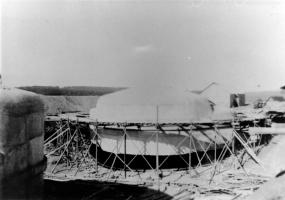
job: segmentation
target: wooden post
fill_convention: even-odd
[[[254,147],[256,147],[255,143],[256,145],[256,137],[258,136],[254,136],[253,146],[253,150],[254,152],[256,148]],[[257,121],[255,120],[252,122],[254,123],[254,127],[257,127]],[[250,142],[251,140],[251,135],[249,140]],[[241,129],[241,128],[240,127],[240,129]]]
[[[76,166],[78,169],[79,162],[78,164],[79,160],[78,162],[79,158],[78,160],[79,154],[79,131],[78,124],[76,124],[76,131],[77,129],[76,138],[77,136],[76,145]]]
[[[234,130],[236,129],[236,125],[232,125],[233,130],[232,133],[232,151],[234,155],[235,153],[235,141],[236,139],[234,135]],[[235,157],[233,157],[233,168],[236,169],[237,167],[235,160]],[[238,126],[240,129],[241,131],[241,127],[239,122]]]
[[[189,157],[188,166],[189,170],[188,168],[189,171],[189,174],[191,174],[191,151],[192,137],[192,124],[190,125],[189,140]]]
[[[96,160],[95,165],[96,171],[98,174],[98,134],[97,136],[98,132],[98,128],[96,123],[95,130],[95,143],[96,141],[95,145],[96,149],[95,158]]]
[[[160,182],[159,178],[160,180],[159,173],[159,145],[158,141],[159,137],[158,133],[159,135],[159,130],[156,131],[156,166],[157,182],[158,190],[160,190]],[[158,124],[159,108],[160,107],[156,106],[156,111],[157,117],[156,115],[157,119],[156,118],[157,122],[157,126],[156,128],[158,129],[159,124],[158,126]]]
[[[158,137],[159,132],[157,130],[156,135],[156,168],[157,178],[157,182],[158,190],[160,189],[159,174],[159,150],[158,139],[159,135]]]
[[[69,150],[67,147],[67,167],[68,167],[70,163],[69,162]],[[67,140],[65,141],[69,141],[69,132],[68,130],[66,136],[67,134]],[[69,118],[67,121],[67,127],[70,131],[69,126]]]
[[[73,138],[76,134],[77,130],[75,130],[75,131],[68,142],[65,148],[60,156],[60,157],[54,167],[51,171],[51,173],[53,173],[55,169],[61,160],[65,152],[69,146],[69,145],[71,142]]]
[[[124,127],[124,175],[126,179],[126,147],[127,149],[126,144],[127,136],[126,131],[126,127]]]
[[[214,142],[214,151],[215,149],[214,156],[214,161],[216,164],[217,160],[217,146],[216,135],[215,133]]]

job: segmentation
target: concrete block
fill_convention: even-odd
[[[0,164],[0,181],[1,183],[1,181],[4,177],[4,162]],[[1,153],[0,155],[1,157]],[[0,190],[1,192],[1,188]],[[3,158],[3,157],[2,156],[2,158]],[[1,185],[2,184],[0,184],[0,185]]]
[[[0,166],[3,166],[4,164],[4,154],[0,152]]]
[[[25,170],[28,166],[28,143],[14,147],[14,149],[4,154],[4,170],[5,176],[11,175],[11,174],[19,172]]]
[[[4,174],[4,165],[2,164],[0,164],[0,200],[3,195],[3,188],[4,182],[3,184]]]
[[[14,89],[0,89],[0,115],[3,113],[7,113],[11,116],[21,116],[37,112],[44,112],[44,104],[38,95],[34,93],[25,91],[24,90]]]
[[[34,113],[27,115],[26,120],[26,132],[28,136],[29,139],[40,136],[44,134],[44,114],[40,112],[36,112],[38,113]]]
[[[40,174],[43,172],[44,168],[37,165],[43,165],[44,158],[43,153],[43,142],[44,120],[44,108],[43,103],[37,94],[16,89],[0,89],[0,199],[32,199],[40,198],[40,190],[42,187],[42,178]],[[31,186],[34,189],[30,189]]]
[[[7,151],[17,145],[25,143],[28,139],[27,135],[26,134],[26,120],[24,116],[20,117],[21,116],[15,117],[11,116],[5,113],[6,114],[1,113],[0,116],[0,148],[3,152]]]
[[[36,200],[36,199],[40,200],[43,199],[43,180],[42,173],[36,173],[35,174],[33,170],[26,170],[24,171],[5,178],[4,180],[0,181],[0,199],[17,199],[26,200],[31,199]]]
[[[29,158],[28,164],[31,166],[35,165],[42,161],[44,156],[43,149],[44,140],[44,136],[42,135],[38,137],[36,137],[34,138],[29,141],[29,147],[28,152]]]

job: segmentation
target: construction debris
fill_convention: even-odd
[[[81,121],[78,117],[76,120],[70,120],[62,119],[56,122],[58,127],[46,136],[45,145],[45,153],[48,157],[48,167],[45,173],[45,180],[67,181],[80,180],[88,181],[95,180],[101,183],[115,184],[119,183],[138,186],[139,187],[146,187],[152,190],[156,190],[168,195],[167,197],[153,194],[137,197],[134,199],[165,199],[169,199],[169,196],[174,199],[242,199],[251,194],[271,178],[265,175],[252,173],[251,168],[246,167],[246,163],[254,158],[261,166],[262,162],[256,157],[256,152],[261,150],[262,145],[254,145],[260,143],[260,138],[256,141],[251,141],[251,137],[240,136],[240,130],[245,130],[245,126],[234,126],[233,133],[237,143],[243,147],[241,151],[237,151],[231,144],[225,143],[223,152],[230,152],[230,156],[226,157],[220,154],[216,160],[205,165],[192,166],[185,169],[154,169],[148,170],[120,169],[106,168],[98,163],[95,156],[90,155],[89,151],[91,144],[91,140],[96,141],[96,136],[89,127],[85,119]],[[97,193],[94,191],[90,198],[94,198],[102,192]],[[135,197],[131,195],[124,199],[131,199]]]

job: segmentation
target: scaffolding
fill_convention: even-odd
[[[54,176],[64,171],[75,176],[80,172],[89,170],[90,173],[84,175],[90,178],[94,178],[100,181],[116,182],[141,185],[151,184],[161,188],[161,185],[170,184],[194,185],[193,183],[180,179],[184,177],[191,179],[199,177],[206,177],[208,185],[212,184],[215,176],[227,170],[239,170],[248,176],[248,174],[244,167],[244,154],[246,154],[259,165],[263,165],[256,156],[255,146],[260,144],[261,138],[250,138],[247,131],[251,123],[254,126],[262,126],[262,120],[238,121],[192,122],[194,123],[119,123],[99,122],[93,121],[87,118],[82,119],[78,118],[74,119],[59,118],[46,120],[46,123],[55,123],[56,127],[53,132],[46,136],[44,147],[45,153],[50,161],[50,165],[46,171],[47,176]],[[182,168],[163,169],[161,165],[169,159],[168,155],[162,160],[159,156],[159,147],[158,142],[160,137],[165,137],[165,130],[170,128],[186,136],[182,140],[188,140],[189,144],[189,151],[188,156],[176,154],[184,163],[186,167]],[[143,153],[135,155],[132,160],[126,159],[127,153],[127,141],[129,137],[129,127],[135,127],[140,130],[146,127],[153,129],[156,143],[155,166],[151,164]],[[106,156],[105,161],[98,160],[101,135],[98,131],[103,131],[110,127],[115,128],[122,132],[120,142],[116,145],[123,146],[124,154],[119,154],[116,150],[118,146],[113,147],[114,149],[109,156]],[[207,137],[209,142],[205,149],[198,139],[199,149],[194,142],[195,138],[193,133],[197,131]],[[133,168],[132,164],[137,156],[140,156],[149,167],[147,170]],[[230,128],[232,136],[228,139],[221,134],[221,129]],[[206,130],[211,130],[215,133],[214,138],[209,137],[203,132]],[[214,147],[214,155],[209,155],[209,147]],[[96,149],[95,154],[90,155],[90,148],[94,148],[94,144]],[[197,158],[197,165],[192,165],[193,156]],[[117,161],[124,167],[118,168],[114,166]],[[112,163],[109,167],[104,166],[104,162]],[[173,178],[173,174],[177,174],[180,178]],[[222,145],[217,143],[218,140],[222,141]],[[137,147],[139,152],[142,152],[140,147]],[[243,154],[239,153],[242,148]],[[191,153],[190,149],[193,149]]]

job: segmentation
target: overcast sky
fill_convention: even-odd
[[[166,1],[70,1],[59,0],[53,1],[9,1],[2,3],[2,70],[4,84],[9,86],[30,85],[58,85],[121,86],[154,85],[167,85],[195,89],[199,89],[214,81],[234,89],[250,91],[260,89],[265,90],[278,89],[285,84],[285,3],[247,3],[252,1],[239,0],[225,1],[196,0]]]

